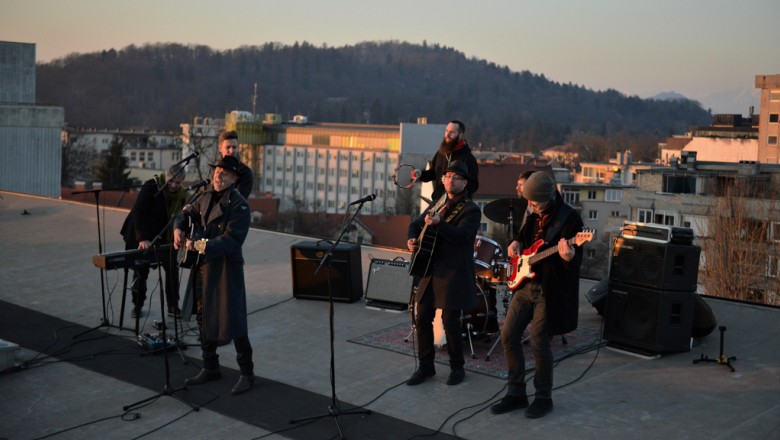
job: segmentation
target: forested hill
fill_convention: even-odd
[[[280,113],[285,120],[296,114],[308,115],[310,121],[391,124],[412,121],[424,116],[433,124],[461,118],[466,124],[469,143],[489,148],[531,150],[563,143],[573,134],[582,132],[600,136],[618,135],[663,137],[684,132],[692,125],[710,123],[710,116],[696,101],[655,101],[626,96],[614,90],[594,91],[580,85],[556,83],[528,71],[517,72],[490,62],[468,57],[451,47],[397,42],[370,42],[335,48],[307,44],[283,45],[276,43],[219,51],[203,46],[156,44],[72,56],[37,65],[37,98],[39,103],[64,106],[69,125],[103,128],[126,128],[139,127],[178,130],[179,124],[198,116],[221,116],[232,110],[252,110],[253,84],[258,83],[256,113]]]

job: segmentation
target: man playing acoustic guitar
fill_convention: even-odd
[[[546,172],[536,172],[529,176],[522,189],[522,196],[527,199],[533,211],[521,229],[512,239],[507,252],[510,259],[524,254],[523,250],[540,245],[543,240],[543,248],[556,247],[557,254],[544,259],[532,266],[533,274],[522,284],[517,285],[511,301],[501,333],[501,340],[508,366],[508,391],[501,401],[490,408],[492,413],[499,414],[526,407],[525,415],[530,418],[541,417],[552,410],[553,358],[551,347],[552,336],[574,331],[578,324],[579,272],[583,249],[573,246],[573,238],[582,230],[583,222],[577,211],[563,201],[556,189],[553,179]],[[523,333],[530,323],[530,343],[535,362],[534,379],[534,401],[529,407],[525,381],[525,360],[523,350]]]
[[[413,266],[422,268],[420,273],[411,273],[420,277],[414,299],[417,309],[415,324],[417,339],[419,367],[407,382],[407,385],[418,385],[435,374],[434,361],[434,341],[433,322],[437,308],[442,309],[442,321],[446,337],[451,372],[447,380],[447,385],[457,385],[465,378],[463,346],[460,324],[461,310],[474,307],[476,303],[475,275],[473,257],[473,246],[481,218],[480,208],[468,198],[467,190],[469,169],[461,161],[452,161],[442,177],[445,194],[409,225],[407,247],[414,253]],[[432,246],[424,246],[422,235],[433,236]],[[423,264],[422,259],[430,259]]]

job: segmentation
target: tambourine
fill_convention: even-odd
[[[394,184],[398,187],[404,189],[409,189],[413,187],[419,177],[419,172],[410,164],[400,164],[394,171],[393,176],[392,174]]]

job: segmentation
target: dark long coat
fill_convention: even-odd
[[[578,325],[579,297],[579,272],[583,251],[579,245],[575,249],[575,256],[570,262],[566,262],[556,254],[545,259],[533,266],[533,270],[541,280],[542,290],[545,300],[545,308],[551,336],[574,331]],[[583,230],[583,221],[576,210],[572,210],[561,226],[557,234],[546,242],[537,252],[552,246],[556,246],[560,238],[570,239]],[[524,250],[533,244],[533,237],[534,227],[538,219],[538,214],[533,214],[528,217],[524,228],[520,232],[518,238]],[[556,193],[555,201],[550,214],[554,220],[559,210],[564,204],[559,193]],[[545,234],[550,227],[554,222],[545,227]]]
[[[248,334],[246,300],[242,246],[248,234],[250,222],[250,213],[248,205],[243,196],[233,187],[219,195],[210,188],[192,204],[193,210],[190,216],[196,224],[205,229],[205,236],[208,240],[205,253],[205,261],[201,264],[203,313],[203,340],[228,341]],[[186,217],[182,215],[176,219],[176,227],[186,231]],[[203,218],[213,197],[219,197],[218,201],[213,207],[207,218]]]
[[[481,221],[481,211],[475,203],[468,201],[452,220],[448,222],[442,220],[436,227],[438,232],[431,260],[431,265],[428,275],[419,280],[415,301],[419,302],[430,284],[435,298],[434,307],[446,310],[457,310],[471,308],[476,305],[476,280],[473,255],[475,238]],[[424,227],[425,212],[433,208],[431,204],[424,213],[411,223],[408,230],[408,238],[417,238]]]

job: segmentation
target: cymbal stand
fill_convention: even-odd
[[[731,372],[735,372],[735,368],[731,365],[731,361],[737,360],[736,356],[727,357],[723,354],[724,344],[724,335],[727,328],[724,326],[719,326],[720,336],[720,347],[719,356],[715,359],[709,359],[706,355],[702,354],[699,359],[694,359],[693,362],[695,364],[702,362],[715,363],[727,366],[731,371]]]

